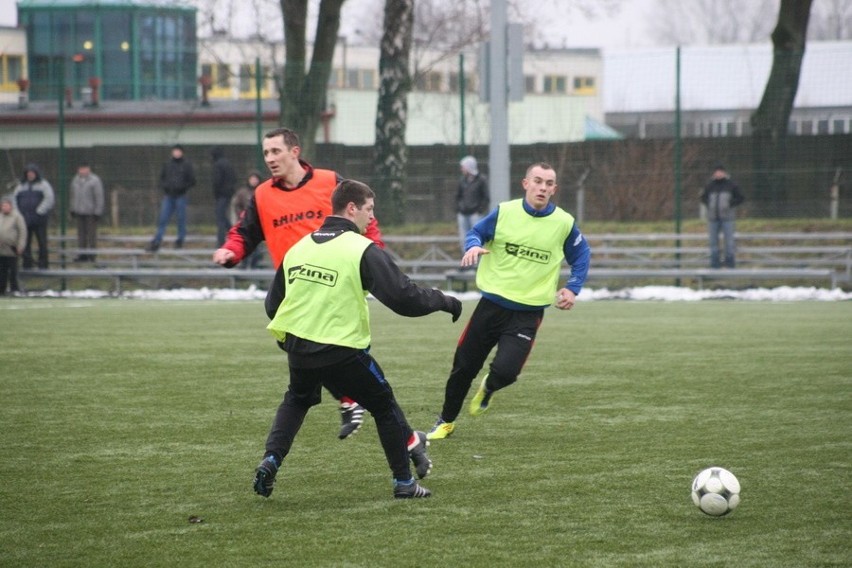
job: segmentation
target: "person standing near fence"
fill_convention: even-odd
[[[711,268],[719,268],[723,265],[728,268],[735,268],[735,208],[744,202],[744,197],[740,188],[731,178],[722,163],[714,166],[711,179],[702,192],[700,198],[702,203],[706,206],[707,214],[709,241],[710,263]],[[724,238],[724,257],[720,258],[719,236],[721,232]]]
[[[88,249],[93,250],[97,248],[97,229],[99,218],[103,215],[104,207],[104,189],[100,177],[92,171],[89,163],[83,162],[78,166],[77,173],[72,180],[70,186],[70,214],[76,219],[78,247],[82,249]],[[92,253],[86,253],[77,255],[74,262],[96,261],[96,255]]]
[[[305,235],[319,228],[326,217],[332,213],[331,195],[342,178],[336,171],[315,168],[301,158],[301,149],[298,133],[286,128],[279,128],[266,133],[262,142],[263,157],[272,177],[257,187],[243,214],[231,229],[224,245],[213,253],[213,262],[228,268],[234,267],[254,251],[261,242],[266,242],[268,252],[274,268],[279,268],[288,250]],[[340,401],[341,427],[338,438],[345,439],[357,433],[363,422],[364,408],[348,397],[331,392]],[[380,247],[385,248],[376,219],[372,217],[363,234]]]
[[[24,269],[31,269],[34,263],[32,253],[32,241],[33,235],[38,242],[39,247],[37,265],[39,269],[47,269],[49,256],[48,249],[48,222],[50,213],[55,203],[55,195],[51,184],[43,178],[40,170],[36,164],[29,164],[25,168],[22,178],[14,193],[14,198],[17,209],[23,217],[27,226],[27,240],[25,248],[22,254]]]
[[[175,242],[175,248],[182,248],[186,237],[187,229],[187,193],[196,183],[196,179],[193,165],[184,155],[184,149],[179,143],[172,147],[170,160],[163,165],[159,179],[159,185],[164,194],[161,204],[156,234],[145,250],[155,252],[159,249],[169,221],[174,214],[177,218],[177,238]]]
[[[5,295],[8,287],[13,294],[20,293],[17,277],[17,259],[26,246],[27,238],[27,232],[26,223],[22,215],[14,209],[12,197],[4,195],[0,200],[0,296]]]
[[[476,283],[482,296],[458,342],[450,374],[446,384],[443,406],[437,421],[427,436],[430,440],[446,438],[454,432],[456,420],[473,380],[482,368],[491,350],[496,346],[496,354],[469,405],[469,414],[479,417],[489,409],[494,393],[511,385],[516,381],[531,351],[546,308],[552,304],[563,310],[571,310],[587,276],[591,254],[590,247],[570,214],[550,202],[557,189],[556,173],[551,165],[542,162],[530,165],[522,182],[525,197],[501,203],[467,234],[465,253],[460,263],[464,267],[477,266]],[[571,274],[562,288],[558,287],[563,257],[571,268]]]
[[[213,162],[212,173],[212,186],[215,203],[215,216],[217,228],[217,248],[224,244],[226,235],[232,224],[229,215],[229,211],[232,199],[236,189],[237,181],[236,173],[229,160],[225,157],[224,150],[221,146],[216,146],[210,151]]]
[[[460,162],[461,174],[456,193],[456,209],[460,246],[463,253],[464,251],[465,238],[468,232],[488,210],[490,200],[487,179],[478,170],[477,160],[472,156],[465,156]]]
[[[248,208],[249,204],[253,198],[256,188],[261,182],[260,174],[255,171],[251,171],[248,176],[245,184],[240,187],[236,192],[231,202],[231,206],[235,222],[241,219],[244,213]],[[262,253],[259,247],[241,261],[240,267],[244,269],[257,269],[260,265],[262,257]]]

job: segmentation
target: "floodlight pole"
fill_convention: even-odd
[[[262,124],[263,120],[262,109],[262,101],[261,96],[262,82],[260,57],[256,57],[255,67],[256,109],[256,128],[257,148],[256,165],[258,172],[264,171],[264,163],[262,147]]]
[[[675,177],[674,181],[675,199],[675,231],[677,238],[675,243],[676,251],[675,255],[676,267],[680,268],[681,253],[680,255],[681,241],[680,236],[681,232],[682,210],[682,144],[681,121],[681,49],[679,45],[676,49],[676,79],[675,102],[675,154],[674,173]],[[677,279],[677,285],[680,285],[680,279]]]
[[[460,96],[460,129],[459,160],[461,160],[467,154],[466,139],[465,105],[465,95],[466,85],[465,74],[464,53],[459,53],[459,80],[458,84]]]
[[[491,36],[489,46],[489,90],[491,129],[491,138],[489,148],[489,186],[492,197],[492,203],[499,203],[508,200],[510,195],[510,156],[508,140],[508,108],[507,43],[507,9],[506,0],[491,0]]]
[[[58,109],[58,133],[59,139],[57,167],[58,165],[57,181],[59,198],[60,236],[60,247],[62,251],[60,255],[60,266],[64,270],[66,259],[65,251],[66,247],[66,228],[68,196],[68,187],[65,180],[66,174],[65,122],[64,108],[66,103],[65,83],[66,63],[63,57],[60,61],[60,69],[59,86],[57,95]],[[60,282],[61,291],[66,291],[66,281],[63,277]]]

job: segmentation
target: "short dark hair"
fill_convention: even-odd
[[[548,162],[541,161],[532,164],[528,167],[525,173],[525,177],[528,177],[532,169],[536,167],[539,167],[546,170],[551,170],[555,171],[555,168]]]
[[[354,180],[343,180],[337,185],[331,197],[333,214],[340,215],[344,213],[347,205],[353,202],[359,209],[365,204],[367,199],[374,198],[375,194],[371,188],[364,183]]]
[[[264,136],[264,138],[273,138],[279,136],[283,137],[284,144],[290,148],[300,146],[300,141],[296,132],[288,128],[280,127],[267,132]]]

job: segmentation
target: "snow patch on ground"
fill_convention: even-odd
[[[845,301],[852,300],[852,292],[846,292],[842,290],[810,287],[797,287],[757,288],[742,290],[697,290],[683,287],[665,286],[646,286],[613,290],[588,288],[584,289],[578,297],[579,301],[627,300],[636,301],[685,301],[689,302],[709,300],[762,301]],[[163,290],[136,290],[123,292],[118,295],[96,290],[30,292],[26,297],[64,298],[79,299],[120,298],[146,300],[180,301],[193,300],[235,301],[264,300],[266,293],[265,289],[259,289],[255,284],[244,289],[222,288],[202,288],[198,289],[182,288]],[[479,298],[479,292],[470,292],[458,293],[448,293],[462,300],[475,300]]]

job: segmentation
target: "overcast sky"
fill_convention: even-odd
[[[541,31],[540,36],[535,38],[535,44],[539,46],[541,40],[545,40],[553,46],[561,47],[564,40],[566,47],[590,47],[613,48],[649,46],[652,42],[646,27],[647,13],[653,12],[655,0],[625,0],[619,13],[613,17],[603,17],[593,20],[588,20],[575,12],[569,17],[564,16],[564,6],[560,6],[566,0],[526,0],[531,6],[533,12],[541,13],[541,18],[534,18]]]
[[[546,41],[552,47],[607,47],[612,48],[645,46],[650,44],[645,25],[646,20],[645,16],[654,4],[656,0],[624,0],[620,13],[616,17],[602,18],[591,21],[584,18],[575,10],[569,12],[572,16],[566,17],[565,4],[571,0],[524,0],[529,6],[528,14],[537,16],[533,18],[540,22],[540,29],[534,44],[539,45]],[[0,26],[13,26],[17,24],[16,0],[0,0]],[[366,2],[373,4],[372,0],[347,0],[344,6],[344,20],[347,11],[356,10]]]

